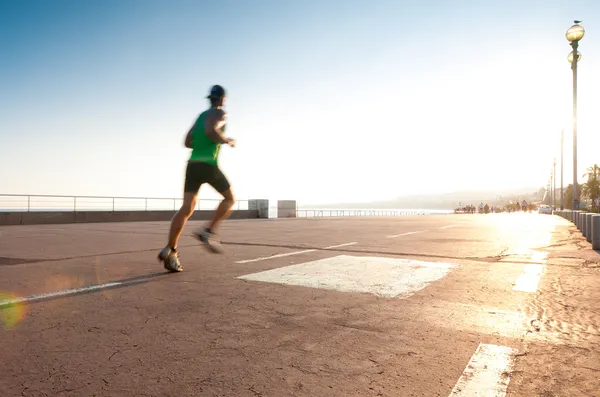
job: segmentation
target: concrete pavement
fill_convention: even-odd
[[[221,256],[208,253],[187,235],[181,240],[182,274],[165,274],[155,255],[164,244],[168,227],[167,222],[19,226],[0,227],[0,291],[4,296],[0,372],[0,396],[349,396],[600,396],[599,364],[600,342],[600,256],[571,224],[556,216],[532,214],[476,214],[377,218],[233,220],[224,223],[220,232],[228,251]],[[202,223],[190,222],[184,235]]]

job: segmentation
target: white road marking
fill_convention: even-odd
[[[326,247],[323,249],[332,249],[347,246],[358,244],[355,242],[349,242],[351,243],[347,243]]]
[[[237,278],[248,280],[317,288],[347,292],[363,292],[391,298],[401,296],[406,297],[424,288],[432,282],[441,279],[453,268],[457,266],[451,263],[429,262],[398,258],[351,256],[341,255],[332,257],[241,276]]]
[[[265,257],[261,257],[252,259],[237,261],[234,263],[241,264],[255,262],[265,260],[272,259],[300,254],[305,253],[317,251],[317,249],[307,249],[309,250],[304,250],[281,254],[274,255]],[[347,243],[341,244],[325,247],[322,249],[332,249],[347,246],[358,244],[354,242]]]
[[[419,320],[437,328],[469,333],[475,333],[506,337],[513,339],[520,339],[530,329],[530,317],[525,313],[518,311],[503,310],[497,307],[489,306],[482,306],[479,304],[470,304],[446,301],[442,300],[436,300],[429,305],[420,306],[419,311]]]
[[[525,266],[523,272],[517,279],[512,289],[515,291],[528,292],[536,292],[538,284],[541,278],[543,271],[543,265],[535,264],[530,264]]]
[[[450,397],[471,397],[475,396],[498,397],[504,397],[510,380],[510,372],[512,369],[512,355],[518,351],[510,347],[486,344],[479,344],[479,345],[449,396]]]
[[[545,252],[533,251],[530,253],[531,257],[531,262],[533,262],[545,264],[547,258],[548,252]]]
[[[449,225],[441,227],[439,228],[441,229],[445,229],[460,226],[457,224],[453,224],[455,225]]]
[[[282,254],[278,254],[270,256],[265,257],[261,257],[252,259],[237,261],[235,263],[241,264],[254,262],[271,259],[289,256],[296,255],[304,253],[313,252],[317,250],[315,249],[310,249],[308,250],[296,251]]]
[[[409,235],[421,233],[427,232],[429,230],[426,230],[422,231],[417,231],[404,233],[400,234],[392,235],[387,236],[387,238],[392,238]]]
[[[13,304],[30,301],[40,300],[58,296],[68,295],[88,291],[112,287],[117,286],[123,284],[120,282],[110,282],[106,283],[64,290],[53,292],[37,294],[29,296],[12,299],[4,300],[0,301],[0,307]]]
[[[520,274],[511,290],[525,292],[536,292],[540,280],[545,268],[546,258],[548,254],[547,252],[531,251],[530,255],[532,262],[536,262],[541,264],[529,264],[524,266],[523,273]]]

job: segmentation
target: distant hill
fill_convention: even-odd
[[[477,205],[482,202],[491,206],[501,206],[515,200],[521,201],[524,199],[528,202],[538,202],[542,200],[546,189],[537,187],[509,190],[485,191],[463,191],[446,193],[403,196],[388,200],[380,201],[357,203],[350,202],[333,204],[311,205],[302,206],[302,208],[344,208],[348,209],[359,208],[379,208],[383,209],[387,208],[406,209],[428,209],[451,210],[461,206],[465,206],[470,204]]]

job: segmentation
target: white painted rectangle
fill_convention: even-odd
[[[512,369],[512,356],[518,351],[510,347],[487,344],[479,344],[479,345],[449,396],[450,397],[475,397],[479,396],[492,397],[505,397],[510,378],[510,373]]]
[[[432,282],[441,279],[456,265],[451,263],[425,262],[400,258],[370,257],[341,255],[265,271],[238,277],[247,280],[319,288],[347,292],[360,292],[369,293],[384,297],[406,297],[424,288]]]

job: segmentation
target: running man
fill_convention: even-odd
[[[222,220],[228,218],[234,203],[234,198],[229,182],[218,166],[218,160],[221,144],[226,144],[235,148],[235,140],[223,136],[226,124],[226,114],[223,108],[226,94],[223,87],[216,85],[211,88],[210,94],[206,97],[210,100],[210,108],[199,115],[195,123],[189,130],[185,139],[185,147],[193,149],[186,169],[183,204],[172,220],[167,245],[158,255],[158,259],[164,263],[165,269],[175,272],[183,270],[177,249],[178,239],[187,221],[195,209],[198,193],[202,184],[207,183],[224,197],[216,210],[212,220],[207,227],[194,233],[195,237],[199,239],[207,248],[216,253],[220,253],[221,249],[215,231]]]

